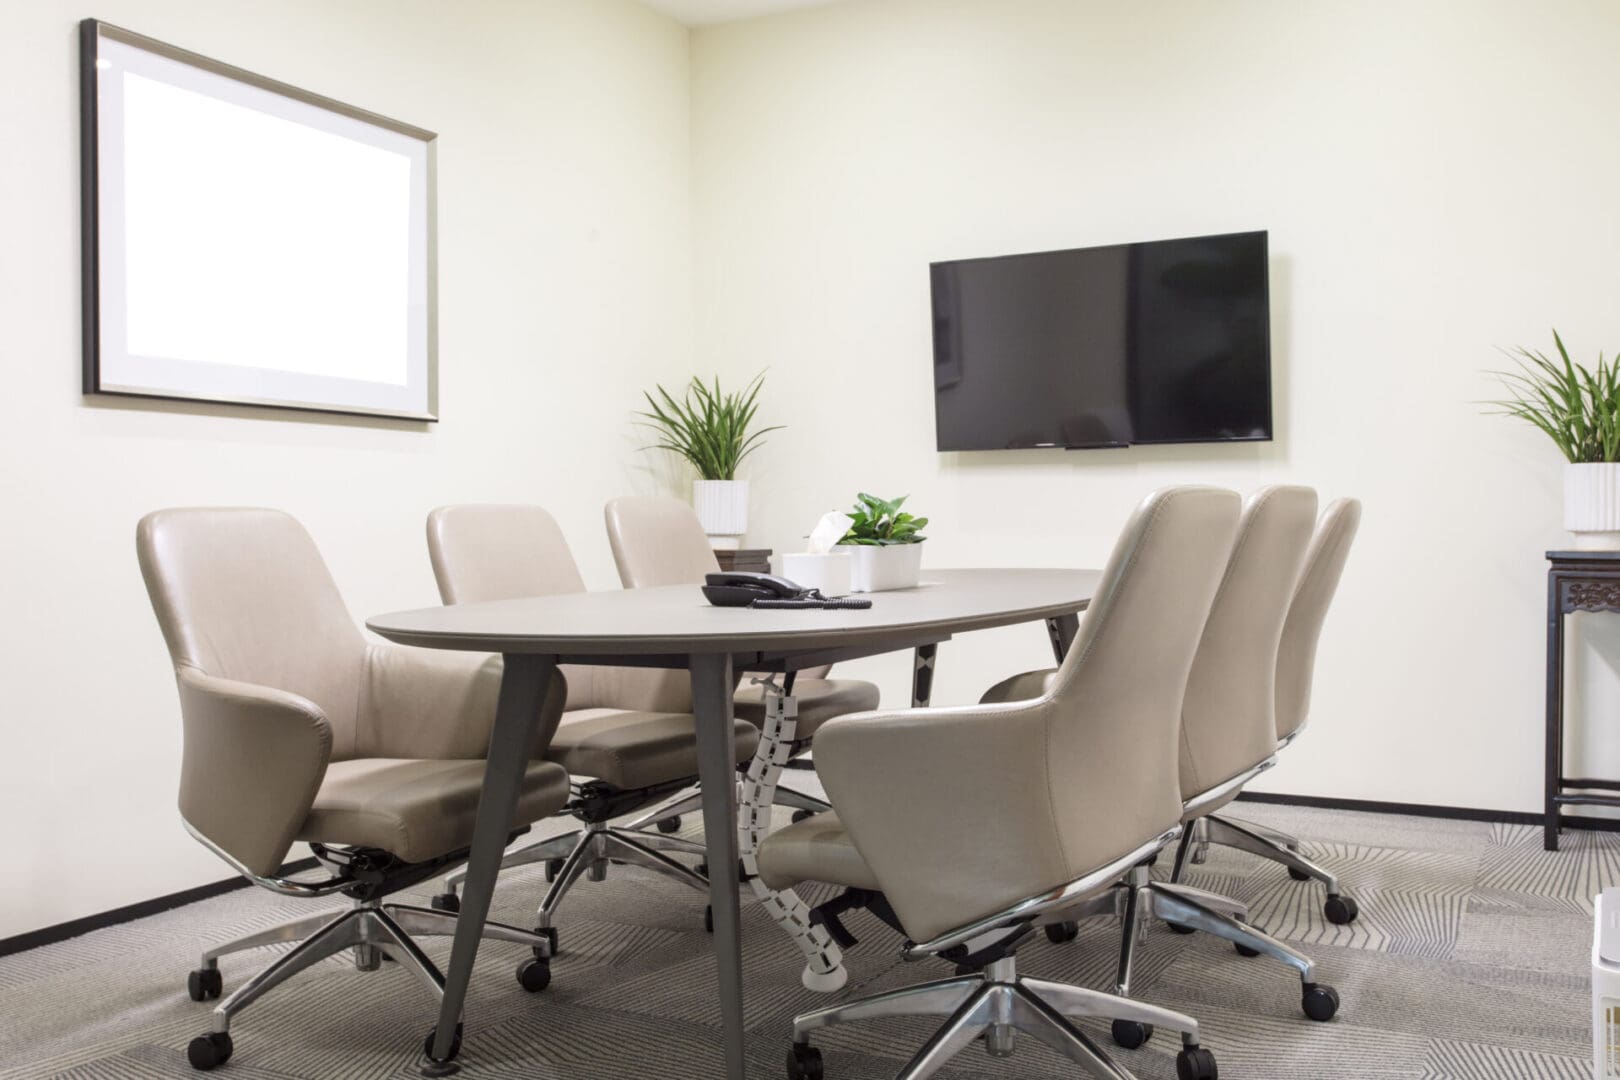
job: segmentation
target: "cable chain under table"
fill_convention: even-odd
[[[757,854],[760,842],[770,829],[775,792],[781,773],[790,758],[795,740],[797,701],[771,677],[752,679],[763,687],[765,707],[764,723],[758,747],[743,781],[738,820],[738,847],[742,868],[756,896],[776,923],[792,938],[807,960],[802,980],[806,988],[827,993],[841,988],[848,979],[840,951],[825,927],[811,921],[809,907],[791,887],[780,891],[770,889],[758,875]]]

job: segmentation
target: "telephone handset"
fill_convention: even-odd
[[[826,597],[817,589],[803,587],[792,581],[769,574],[741,571],[709,573],[701,590],[712,605],[719,606],[771,608],[841,608],[862,609],[871,607],[871,600],[863,598]]]

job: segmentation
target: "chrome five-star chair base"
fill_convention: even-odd
[[[1177,883],[1151,880],[1147,865],[1133,867],[1120,889],[1123,910],[1120,956],[1116,982],[1117,992],[1128,995],[1135,953],[1146,937],[1146,921],[1149,916],[1157,917],[1173,931],[1186,934],[1202,931],[1232,943],[1238,953],[1246,957],[1266,956],[1298,971],[1301,982],[1301,1008],[1307,1017],[1318,1022],[1332,1019],[1341,1003],[1336,989],[1316,980],[1313,960],[1249,923],[1246,906],[1230,898]],[[1184,859],[1187,833],[1178,851],[1178,866]],[[1121,1044],[1132,1045],[1127,1037]],[[1062,939],[1049,934],[1054,941]]]
[[[701,788],[696,788],[645,813],[623,826],[625,830],[639,833],[655,826],[660,833],[672,833],[680,829],[680,816],[700,810],[702,802]],[[798,821],[812,814],[826,812],[832,809],[830,803],[811,795],[778,786],[774,792],[773,805],[794,809],[793,821]]]
[[[1077,1018],[1110,1018],[1115,1040],[1131,1048],[1142,1046],[1157,1026],[1180,1033],[1183,1045],[1177,1056],[1178,1080],[1217,1080],[1214,1055],[1199,1045],[1198,1022],[1190,1016],[1115,994],[1018,976],[1014,952],[1038,925],[1051,925],[1056,918],[1107,911],[1122,893],[1107,885],[1175,839],[1179,826],[1092,874],[917,945],[907,942],[903,954],[907,960],[930,956],[958,963],[959,977],[899,989],[796,1016],[787,1064],[788,1080],[823,1080],[821,1054],[810,1043],[811,1032],[836,1024],[891,1017],[938,1016],[947,1019],[897,1076],[897,1080],[919,1080],[933,1075],[980,1036],[992,1057],[1011,1056],[1018,1031],[1035,1038],[1082,1067],[1088,1075],[1113,1080],[1132,1080],[1132,1074],[1113,1061],[1103,1049],[1070,1022]]]
[[[329,911],[265,929],[203,952],[200,967],[188,977],[188,993],[195,1002],[218,998],[223,990],[218,961],[221,956],[257,947],[296,941],[297,945],[240,986],[213,1009],[211,1032],[191,1040],[187,1056],[192,1067],[206,1071],[226,1062],[233,1050],[229,1029],[234,1016],[285,980],[328,958],[351,948],[356,969],[376,972],[384,959],[394,961],[417,977],[430,992],[436,1006],[443,994],[444,976],[414,940],[414,936],[454,936],[458,917],[445,912],[371,899],[356,902],[354,907],[335,916]],[[549,983],[550,942],[542,935],[500,923],[485,922],[482,937],[529,946],[535,954],[517,969],[518,982],[527,990],[538,993]],[[428,1029],[428,1046],[434,1032]]]
[[[1176,877],[1178,881],[1185,862],[1200,864],[1206,862],[1209,844],[1217,844],[1247,852],[1283,866],[1294,880],[1302,882],[1314,879],[1322,883],[1326,892],[1323,911],[1328,921],[1337,925],[1349,924],[1359,916],[1359,908],[1354,898],[1343,892],[1338,879],[1332,872],[1300,854],[1300,841],[1296,838],[1268,827],[1211,814],[1199,819],[1191,831],[1193,847],[1189,858],[1178,864]]]
[[[934,1074],[981,1036],[990,1056],[1001,1058],[1013,1055],[1017,1032],[1029,1035],[1080,1066],[1088,1075],[1113,1080],[1129,1080],[1133,1075],[1114,1062],[1102,1048],[1070,1021],[1077,1018],[1100,1017],[1151,1028],[1159,1026],[1182,1033],[1183,1047],[1176,1060],[1179,1080],[1213,1080],[1217,1076],[1213,1056],[1198,1045],[1197,1021],[1180,1013],[1098,991],[1018,976],[1013,955],[991,962],[976,974],[908,987],[801,1015],[795,1019],[787,1070],[790,1080],[822,1080],[821,1053],[809,1044],[811,1032],[836,1024],[893,1017],[938,1016],[946,1021],[897,1075],[897,1080],[919,1080]]]
[[[706,876],[665,853],[670,851],[703,857],[704,846],[678,837],[642,832],[598,821],[584,823],[585,827],[508,853],[502,861],[502,870],[539,863],[546,863],[549,886],[538,911],[536,933],[549,940],[552,956],[560,949],[555,917],[562,900],[582,875],[597,883],[605,879],[611,862],[647,868],[683,883],[707,896],[709,886]],[[433,899],[434,908],[450,912],[460,905],[456,893],[467,874],[463,866],[445,877],[446,892]],[[711,915],[706,914],[706,925],[712,930]]]

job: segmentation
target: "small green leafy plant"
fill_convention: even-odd
[[[849,512],[854,522],[839,544],[885,546],[920,543],[926,539],[919,531],[929,523],[927,517],[916,517],[899,509],[909,496],[904,496],[891,500],[884,500],[865,493],[859,493],[855,507]]]
[[[734,480],[739,463],[759,446],[765,434],[780,429],[781,425],[749,431],[757,411],[764,373],[759,373],[738,393],[723,392],[717,376],[709,386],[694,376],[681,399],[676,399],[667,389],[655,383],[656,396],[644,392],[650,411],[636,413],[641,423],[657,432],[659,442],[643,449],[661,448],[675,453],[694,465],[703,480]]]
[[[1504,352],[1517,363],[1517,370],[1491,372],[1510,394],[1506,399],[1487,402],[1496,414],[1516,417],[1529,422],[1549,436],[1571,464],[1620,461],[1620,354],[1607,361],[1600,352],[1595,370],[1573,361],[1555,329],[1553,335],[1559,358],[1557,362],[1538,351],[1520,347]]]

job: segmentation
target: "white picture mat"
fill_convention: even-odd
[[[282,405],[426,418],[433,418],[429,142],[116,40],[102,35],[97,42],[99,335],[97,390]]]

